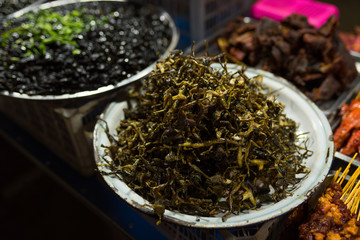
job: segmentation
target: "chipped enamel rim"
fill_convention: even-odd
[[[243,212],[238,215],[232,215],[223,222],[221,217],[204,217],[179,213],[174,211],[165,210],[164,219],[180,225],[204,228],[228,228],[246,226],[261,223],[280,216],[294,209],[310,197],[317,189],[325,179],[330,169],[334,153],[334,147],[332,131],[329,123],[322,111],[310,100],[292,85],[287,81],[270,73],[265,71],[248,68],[246,72],[247,76],[252,77],[258,75],[263,75],[263,85],[277,91],[277,100],[285,104],[285,112],[288,117],[296,121],[299,125],[298,133],[303,133],[308,132],[309,143],[308,148],[314,151],[313,155],[303,162],[311,171],[300,183],[297,189],[292,191],[292,195],[276,203],[264,204],[261,208],[254,210],[248,210]],[[117,178],[103,175],[103,177],[106,182],[118,196],[134,207],[149,214],[154,214],[153,208],[146,206],[149,202],[145,200],[132,190],[123,182]],[[98,121],[93,132],[93,142],[96,162],[99,169],[106,172],[106,168],[102,167],[104,150],[101,145],[109,146],[109,141],[105,133],[103,121]],[[127,106],[126,102],[117,103],[113,102],[107,108],[101,116],[107,123],[111,134],[116,136],[116,129],[120,120],[124,118],[123,109]],[[235,71],[240,68],[239,65],[227,64],[228,71]],[[211,65],[216,68],[221,67],[217,64]]]
[[[153,61],[150,65],[129,78],[124,79],[114,85],[109,85],[101,87],[95,90],[83,91],[71,94],[53,95],[32,95],[24,94],[16,92],[0,91],[1,95],[22,99],[50,101],[48,100],[64,100],[71,99],[88,97],[92,97],[96,95],[106,93],[110,91],[115,90],[128,85],[136,81],[141,79],[150,73],[154,68],[157,61]],[[119,4],[126,3],[132,3],[127,0],[59,0],[40,4],[35,4],[18,11],[8,16],[8,18],[18,18],[27,13],[31,11],[41,10],[56,7],[73,4],[79,3],[96,2],[118,2]],[[166,51],[159,56],[159,59],[166,58],[169,54],[169,52],[175,49],[179,40],[179,33],[177,28],[173,20],[169,14],[165,11],[157,7],[152,7],[159,12],[160,16],[165,18],[169,23],[171,30],[172,34],[170,43]]]

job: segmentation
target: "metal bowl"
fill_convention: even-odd
[[[128,78],[122,80],[115,85],[109,85],[101,87],[95,90],[83,91],[78,92],[73,94],[53,95],[32,95],[24,94],[16,92],[0,91],[0,94],[6,96],[22,99],[37,100],[65,100],[78,98],[93,97],[102,94],[107,93],[110,91],[116,90],[136,81],[141,79],[145,76],[155,67],[156,61],[147,67],[136,74]],[[94,2],[110,3],[123,4],[131,3],[131,1],[125,0],[59,0],[46,3],[33,5],[18,11],[12,14],[8,18],[18,18],[29,12],[34,11],[42,10],[52,8],[79,3],[84,4]],[[168,47],[168,51],[162,52],[158,59],[164,58],[169,55],[169,51],[174,50],[177,45],[179,38],[179,33],[173,20],[167,12],[160,8],[153,6],[151,6],[159,15],[167,20],[171,29],[172,37],[170,41],[170,45]]]
[[[204,217],[180,213],[175,211],[165,210],[164,219],[181,225],[205,228],[226,228],[239,227],[256,224],[278,217],[287,212],[295,208],[309,198],[312,193],[318,188],[325,179],[330,169],[334,153],[334,146],[331,128],[328,121],[324,115],[314,103],[287,81],[268,72],[250,68],[245,72],[248,77],[263,75],[263,85],[276,91],[277,101],[285,103],[285,115],[299,123],[298,134],[306,133],[309,139],[308,148],[315,153],[309,158],[304,160],[304,165],[312,170],[307,176],[303,178],[296,189],[292,191],[290,195],[284,199],[276,203],[268,203],[255,210],[247,210],[242,212],[238,215],[231,215],[227,220],[223,222],[221,216],[209,217]],[[146,213],[153,214],[153,209],[149,206],[149,202],[144,199],[127,186],[124,182],[117,178],[104,174],[103,178],[114,191],[117,194],[130,205]],[[95,126],[93,137],[93,143],[96,162],[100,171],[107,171],[107,168],[103,166],[104,145],[109,147],[110,143],[105,132],[105,125],[104,121],[98,121]],[[100,117],[107,122],[111,135],[116,136],[116,129],[120,120],[124,118],[123,109],[127,107],[127,103],[123,102],[119,103],[112,102]],[[233,72],[241,67],[237,65],[227,64],[228,71]],[[220,68],[219,64],[213,64],[213,68]]]

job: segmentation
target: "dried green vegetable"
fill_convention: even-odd
[[[301,179],[295,174],[309,172],[302,164],[303,160],[312,154],[306,147],[306,140],[300,141],[296,133],[298,123],[286,117],[283,111],[284,105],[275,101],[275,95],[266,94],[262,84],[262,76],[248,78],[243,69],[235,73],[227,72],[226,62],[222,63],[223,69],[217,70],[209,66],[216,60],[222,60],[221,55],[214,58],[186,56],[180,51],[172,51],[168,58],[157,63],[156,67],[147,79],[141,89],[131,92],[138,105],[125,111],[125,119],[121,121],[117,129],[118,133],[117,139],[111,138],[111,146],[105,147],[107,155],[104,159],[111,174],[119,177],[131,188],[150,202],[161,219],[165,209],[174,210],[184,213],[203,216],[222,216],[224,221],[231,213],[238,214],[243,210],[257,208],[266,202],[275,202],[285,198]]]

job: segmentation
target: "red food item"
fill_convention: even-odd
[[[360,152],[360,130],[356,130],[352,132],[351,136],[348,141],[345,147],[341,149],[341,153],[345,154],[346,155],[351,155],[355,153],[356,152]]]
[[[339,150],[345,145],[350,136],[360,128],[360,101],[355,99],[353,99],[350,104],[351,105],[344,104],[341,109],[340,114],[342,117],[341,123],[339,127],[337,129],[334,134],[334,141],[336,149]],[[353,138],[353,143],[350,144],[352,145],[355,143]],[[354,152],[352,152],[348,154],[352,154]]]
[[[360,233],[359,228],[359,224],[356,219],[356,215],[352,215],[350,211],[345,204],[340,198],[343,192],[339,183],[331,183],[323,195],[319,198],[317,207],[310,217],[309,221],[299,226],[299,238],[307,240],[322,239],[336,240],[347,239],[352,239],[359,240]]]

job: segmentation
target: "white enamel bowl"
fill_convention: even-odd
[[[164,219],[181,225],[205,228],[227,228],[245,226],[260,223],[280,216],[294,209],[306,200],[318,187],[325,179],[330,169],[334,153],[334,146],[331,128],[328,121],[321,110],[290,83],[285,80],[265,71],[248,68],[245,74],[250,77],[258,75],[263,75],[263,84],[273,90],[276,90],[277,100],[285,104],[285,112],[287,116],[299,123],[298,134],[308,132],[307,136],[309,139],[308,148],[314,151],[313,155],[304,161],[304,165],[308,167],[311,171],[299,184],[297,188],[293,191],[291,195],[276,203],[263,204],[261,208],[254,210],[248,210],[243,212],[238,215],[232,215],[223,222],[221,217],[204,217],[179,213],[174,211],[165,210]],[[149,203],[136,193],[120,180],[103,174],[104,179],[113,190],[117,194],[130,205],[142,211],[150,214],[154,214],[152,208],[145,205]],[[120,103],[111,103],[100,117],[107,122],[111,134],[116,136],[116,129],[120,120],[124,118],[123,109],[127,107],[126,102]],[[101,166],[104,149],[101,145],[109,146],[109,141],[105,133],[103,121],[98,121],[95,127],[93,140],[96,161],[100,170],[107,171]],[[228,71],[234,71],[240,66],[228,64]],[[219,65],[215,64],[212,66],[219,69]]]

